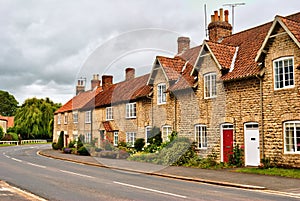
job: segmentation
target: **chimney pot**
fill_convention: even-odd
[[[225,10],[224,14],[225,12],[225,22],[227,22],[228,24],[229,19],[228,21],[229,11],[227,10]]]
[[[126,68],[125,71],[125,78],[126,82],[128,80],[130,80],[135,78],[135,69],[133,68]]]
[[[96,87],[100,87],[101,81],[99,79],[99,74],[95,74],[94,73],[93,78],[91,81],[91,90],[95,89]]]
[[[211,15],[211,22],[214,22],[214,15]]]
[[[218,11],[214,11],[214,22],[215,22],[219,21]]]
[[[220,9],[220,16],[218,16],[218,11],[214,11],[214,15],[212,17],[214,18],[212,22],[208,25],[209,39],[210,40],[216,42],[217,42],[228,36],[232,34],[232,27],[228,22],[228,10],[225,10],[225,22],[224,19],[224,13],[223,9]]]
[[[102,78],[102,86],[103,90],[105,90],[110,86],[113,84],[113,76],[111,75],[103,75]]]
[[[82,78],[78,79],[78,80],[76,88],[76,95],[78,95],[80,93],[85,91],[85,79],[83,78]]]
[[[219,12],[220,10],[220,21],[223,22],[224,21],[223,18],[224,20],[223,13],[223,8],[220,8]]]
[[[190,49],[190,38],[188,37],[178,37],[177,41],[178,47],[178,54],[183,53],[185,50]]]

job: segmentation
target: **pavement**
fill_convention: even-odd
[[[3,181],[0,181],[0,197],[1,201],[39,201],[44,201],[46,200],[35,195],[20,189],[16,187],[12,186],[7,183]]]
[[[296,179],[276,176],[272,176],[251,174],[234,172],[232,169],[225,169],[215,170],[184,167],[170,166],[165,166],[148,163],[129,161],[122,159],[110,159],[88,156],[83,156],[71,154],[65,154],[60,151],[50,149],[38,151],[40,155],[57,159],[65,160],[78,163],[116,170],[125,171],[170,178],[212,184],[224,186],[234,187],[255,190],[262,190],[272,192],[280,192],[284,194],[291,195],[300,196],[300,179]]]

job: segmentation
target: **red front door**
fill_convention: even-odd
[[[223,130],[223,162],[229,162],[229,157],[231,153],[232,155],[233,147],[233,130]]]

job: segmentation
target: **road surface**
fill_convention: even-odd
[[[90,166],[64,161],[47,158],[36,154],[39,149],[49,149],[51,145],[32,145],[8,147],[0,147],[0,180],[6,181],[10,184],[39,196],[47,200],[82,200],[86,201],[91,200],[172,200],[237,200],[239,201],[272,200],[284,201],[289,200],[300,200],[295,197],[288,197],[281,195],[273,194],[266,191],[257,191],[233,188],[212,185],[178,180],[114,170]]]

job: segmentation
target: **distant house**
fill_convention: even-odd
[[[172,58],[157,56],[148,74],[139,77],[135,77],[134,69],[128,68],[125,73],[126,77],[125,81],[117,83],[112,82],[112,76],[102,75],[102,85],[94,94],[89,91],[80,93],[55,113],[54,141],[60,132],[65,130],[71,137],[66,140],[72,139],[79,134],[84,135],[87,143],[94,139],[99,146],[102,140],[106,139],[116,145],[122,140],[132,146],[136,138],[144,138],[146,142],[153,127],[160,128],[163,140],[168,140],[168,136],[173,131],[177,131],[178,135],[187,137],[196,143],[198,154],[205,158],[208,154],[216,153],[219,162],[227,162],[234,146],[238,146],[244,149],[245,166],[258,166],[263,158],[268,158],[273,162],[283,166],[300,167],[300,44],[300,13],[284,17],[276,16],[273,21],[232,35],[232,27],[228,21],[228,11],[219,10],[211,16],[211,22],[208,26],[209,39],[203,41],[202,45],[190,48],[190,40],[186,37],[178,37],[178,53]],[[72,127],[66,119],[73,111],[77,111],[78,128]],[[84,96],[89,97],[72,108],[69,102],[75,99],[82,100]]]
[[[4,133],[6,133],[8,128],[9,128],[14,126],[14,117],[12,117],[0,116],[0,125],[3,129]]]

